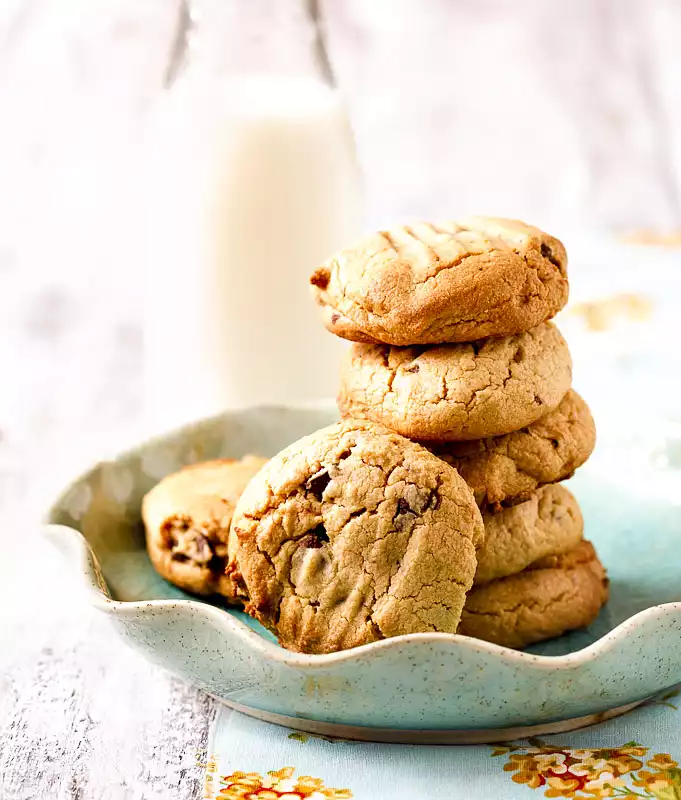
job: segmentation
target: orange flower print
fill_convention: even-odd
[[[587,796],[590,794],[595,797],[610,797],[615,795],[615,790],[626,786],[626,782],[622,778],[616,777],[612,771],[603,771],[596,777],[588,780],[584,786],[584,792]]]
[[[231,798],[238,800],[345,800],[354,796],[349,789],[337,789],[325,786],[323,780],[309,776],[294,776],[295,767],[284,767],[279,770],[269,771],[265,777],[255,772],[248,773],[236,771],[222,779],[222,787],[219,792],[219,798]]]
[[[537,788],[543,784],[539,772],[536,768],[536,763],[531,756],[518,754],[512,754],[503,769],[507,772],[514,772],[512,779],[515,783],[526,784],[531,788]]]
[[[674,761],[665,754],[660,754],[646,763],[657,762],[664,763],[663,759],[669,759],[670,767],[662,767],[653,771],[645,770],[639,771],[633,783],[637,787],[647,790],[650,796],[664,800],[681,800],[681,771],[676,765]]]
[[[644,765],[640,760],[633,758],[626,754],[622,754],[621,750],[616,753],[608,762],[611,767],[620,775],[629,773],[639,769]]]
[[[608,771],[609,767],[608,761],[603,758],[595,757],[591,752],[582,759],[575,755],[575,751],[572,751],[572,757],[577,760],[571,767],[571,772],[576,775],[581,776],[587,776]]]
[[[657,754],[646,761],[646,766],[658,771],[666,770],[678,767],[678,763],[667,754]]]
[[[636,743],[630,743],[622,747],[617,750],[617,752],[623,755],[635,757],[642,757],[646,755],[648,748],[643,747],[635,744]]]
[[[670,782],[665,774],[662,773],[650,772],[646,770],[641,770],[638,774],[633,782],[634,786],[640,787],[644,787],[650,791],[658,791],[668,788]]]
[[[537,740],[531,740],[533,747],[495,746],[492,757],[505,756],[504,772],[512,773],[511,778],[515,783],[526,785],[530,789],[541,790],[546,798],[609,798],[613,797],[652,798],[659,800],[681,800],[681,770],[677,762],[668,754],[654,754],[644,762],[648,749],[632,741],[618,748],[585,750],[554,747]]]
[[[565,776],[558,776],[548,777],[546,781],[547,788],[544,794],[546,797],[555,798],[569,798],[575,796],[574,792],[579,790],[581,784],[579,779],[567,775]]]
[[[537,765],[540,773],[546,773],[550,771],[553,775],[560,775],[566,773],[568,769],[565,762],[567,757],[565,753],[561,752],[542,753],[540,752],[533,756],[533,760]]]

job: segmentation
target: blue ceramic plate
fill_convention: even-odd
[[[678,508],[657,498],[646,499],[633,484],[623,488],[603,477],[602,458],[586,465],[570,483],[583,508],[587,535],[595,544],[611,578],[611,600],[591,627],[520,653],[459,635],[423,634],[397,637],[333,655],[311,656],[286,652],[256,623],[243,614],[194,599],[159,578],[147,558],[140,518],[140,498],[163,476],[185,464],[216,457],[239,457],[248,452],[272,455],[293,440],[335,420],[334,410],[263,408],[229,413],[179,430],[98,465],[77,479],[52,506],[45,531],[72,564],[86,588],[90,603],[111,617],[122,638],[149,658],[233,706],[255,715],[315,732],[394,741],[476,741],[506,738],[515,731],[497,729],[559,730],[558,721],[571,720],[563,729],[606,716],[611,710],[630,706],[681,680],[681,515]]]

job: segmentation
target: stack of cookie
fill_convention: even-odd
[[[461,633],[517,648],[590,623],[607,598],[607,578],[591,544],[583,539],[583,520],[576,500],[561,483],[590,456],[596,437],[588,406],[571,388],[571,360],[565,341],[549,320],[567,301],[566,254],[560,241],[518,222],[477,218],[460,224],[418,225],[378,234],[341,253],[313,274],[312,281],[329,330],[354,342],[343,365],[339,403],[344,420],[292,444],[269,460],[251,456],[238,461],[210,461],[167,476],[145,497],[142,510],[150,558],[159,573],[182,589],[243,606],[289,649],[312,653],[333,652],[397,635],[424,632]]]
[[[591,544],[583,539],[583,521],[575,498],[558,482],[569,477],[590,455],[595,442],[595,427],[587,405],[571,387],[571,358],[565,341],[550,320],[565,304],[568,296],[565,247],[556,239],[521,222],[483,218],[442,225],[421,224],[378,233],[339,253],[310,277],[328,330],[353,342],[342,367],[339,406],[343,418],[371,420],[422,444],[457,470],[468,484],[481,511],[486,539],[478,551],[475,585],[468,595],[458,631],[515,648],[591,623],[607,598],[607,578]]]

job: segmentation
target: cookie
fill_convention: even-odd
[[[313,273],[310,279],[317,302],[321,306],[324,324],[334,334],[353,341],[397,345],[431,344],[473,341],[491,336],[503,336],[523,332],[553,317],[568,302],[567,253],[561,242],[536,228],[514,220],[474,217],[466,220],[437,225],[421,223],[376,233],[341,251]]]
[[[385,425],[411,439],[451,441],[477,439],[505,434],[524,428],[556,408],[571,386],[571,359],[566,342],[552,322],[543,324],[527,332],[512,336],[469,343],[404,348],[356,343],[349,349],[341,368],[341,384],[338,403],[342,416],[368,419]]]
[[[254,456],[247,456],[238,461],[227,459],[209,461],[189,466],[164,478],[145,496],[142,506],[142,516],[146,531],[147,549],[152,563],[159,574],[168,581],[189,592],[200,595],[219,594],[231,601],[237,601],[235,583],[225,573],[229,529],[237,501],[249,481],[265,463],[266,459]]]
[[[464,442],[439,443],[430,447],[433,452],[456,468],[472,489],[480,507],[489,505],[496,506],[513,504],[525,500],[539,487],[566,479],[589,458],[595,446],[596,432],[593,418],[586,403],[573,389],[563,397],[557,408],[523,429],[503,436]]]
[[[556,484],[546,486],[539,490],[528,500],[521,504],[494,512],[488,510],[482,513],[485,530],[485,539],[478,552],[478,564],[474,584],[482,584],[520,572],[536,561],[550,555],[561,555],[575,548],[583,537],[583,518],[576,499],[565,487]]]
[[[321,430],[293,444],[272,459],[242,495],[235,512],[230,537],[230,570],[251,598],[246,610],[277,635],[283,647],[306,653],[328,653],[402,634],[434,631],[455,632],[476,570],[476,548],[484,536],[481,516],[470,490],[454,469],[422,447],[379,425],[350,419]]]
[[[568,631],[592,624],[608,597],[608,580],[605,571],[590,542],[583,540],[576,548],[561,556],[549,556],[536,562],[522,572],[475,588],[469,593],[458,633],[513,648],[521,648],[543,640],[559,636]]]

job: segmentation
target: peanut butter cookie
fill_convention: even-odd
[[[485,539],[478,553],[478,565],[474,582],[479,585],[520,572],[536,561],[547,556],[567,553],[578,545],[583,536],[583,518],[576,500],[569,490],[558,484],[543,487],[521,504],[494,512],[488,511],[483,512],[483,521],[485,528]]]
[[[200,595],[220,594],[231,602],[237,601],[234,582],[225,573],[229,530],[236,502],[249,481],[267,461],[263,458],[248,456],[239,461],[226,459],[209,461],[189,466],[164,478],[143,498],[142,517],[145,525],[148,553],[155,568],[162,577],[186,591]]]
[[[329,653],[400,634],[433,631],[455,632],[476,568],[476,549],[483,537],[482,519],[468,487],[455,470],[421,446],[369,421],[345,420],[298,441],[273,458],[242,495],[235,512],[230,537],[230,571],[243,584],[250,600],[246,610],[277,635],[282,646],[306,653]]]
[[[353,341],[399,345],[431,344],[468,341],[523,332],[551,318],[564,306],[568,298],[567,255],[561,242],[536,228],[514,220],[473,217],[465,220],[437,225],[421,223],[376,233],[341,251],[313,273],[310,279],[318,303],[322,308],[324,325],[334,334]]]
[[[498,437],[462,442],[439,443],[429,445],[434,453],[455,467],[473,490],[476,500],[481,507],[509,505],[525,500],[539,487],[566,479],[589,458],[595,446],[596,432],[593,418],[586,403],[574,390],[570,390],[563,398],[557,408],[523,429]]]
[[[522,648],[534,643],[559,636],[568,631],[591,624],[608,598],[608,582],[605,571],[590,542],[583,540],[577,547],[564,555],[544,557],[520,573],[474,588],[468,595],[458,633],[513,648]]]
[[[339,408],[344,417],[365,418],[384,425],[412,439],[448,441],[477,439],[505,434],[522,429],[556,408],[571,386],[571,359],[566,342],[552,323],[545,323],[522,334],[470,343],[401,348],[384,345],[353,344],[342,363]]]

